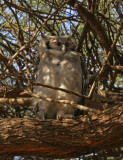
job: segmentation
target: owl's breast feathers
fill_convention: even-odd
[[[67,90],[71,90],[80,93],[82,93],[83,88],[83,84],[85,84],[86,73],[86,69],[84,63],[80,57],[80,54],[74,51],[73,50],[74,44],[70,36],[66,35],[64,36],[46,36],[40,41],[39,45],[38,60],[36,64],[35,79],[35,81],[44,84],[49,85],[55,87],[62,88]],[[75,110],[72,105],[66,104],[50,103],[46,101],[40,99],[36,99],[36,107],[38,111],[38,114],[37,112],[38,117],[42,119],[47,118],[56,118],[63,117],[68,114],[72,115],[73,117]],[[33,92],[41,96],[45,97],[49,97],[55,100],[60,99],[74,101],[74,103],[79,103],[80,99],[80,97],[58,90],[55,90],[44,87],[34,86],[33,88]],[[61,47],[65,45],[67,49],[67,53],[64,48]]]
[[[53,50],[47,50],[47,53],[42,54],[40,59],[40,63],[39,63],[36,81],[37,82],[49,85],[56,87],[62,88],[74,91],[81,93],[82,91],[82,74],[81,65],[80,56],[77,52],[71,51],[69,51],[63,54],[63,52],[60,52],[57,56],[57,50],[54,54]],[[56,97],[60,99],[72,99],[77,102],[79,99],[79,98],[73,95],[59,91],[55,91],[47,88],[43,88],[41,87],[36,89],[40,90],[39,91],[39,92],[51,97],[56,98]]]

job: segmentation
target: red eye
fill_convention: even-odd
[[[57,43],[59,41],[57,40],[53,40],[54,43]]]
[[[53,44],[56,45],[60,46],[61,44],[58,40],[54,40],[51,42],[55,43]]]

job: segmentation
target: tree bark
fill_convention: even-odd
[[[68,119],[60,120],[62,121],[56,120],[50,120],[28,119],[14,118],[8,119],[10,118],[0,120],[0,157],[4,157],[8,156],[9,157],[17,155],[22,156],[29,156],[49,158],[73,158],[92,153],[97,153],[102,150],[108,150],[123,146],[123,106],[119,105],[121,106],[117,106],[102,112],[99,116],[95,113],[82,116],[78,117],[76,120]]]

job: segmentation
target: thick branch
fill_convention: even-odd
[[[24,156],[28,155],[38,157],[62,158],[77,157],[87,154],[96,152],[97,153],[102,150],[106,150],[111,149],[118,147],[123,147],[123,113],[122,106],[117,106],[112,109],[108,110],[100,115],[93,114],[91,115],[83,116],[75,120],[68,120],[68,119],[60,121],[56,120],[47,120],[43,121],[36,119],[6,119],[0,120],[0,148],[3,148],[0,151],[0,156],[9,156],[19,155]]]

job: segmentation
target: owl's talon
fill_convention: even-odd
[[[67,119],[75,119],[75,117],[71,114],[66,114],[65,117]]]
[[[71,114],[65,114],[62,112],[61,112],[57,114],[57,118],[58,120],[67,119],[75,119],[75,117]]]
[[[62,120],[63,118],[63,116],[59,115],[57,117],[58,120]]]
[[[59,111],[57,114],[56,118],[59,120],[61,120],[65,118],[65,115],[63,111]]]

